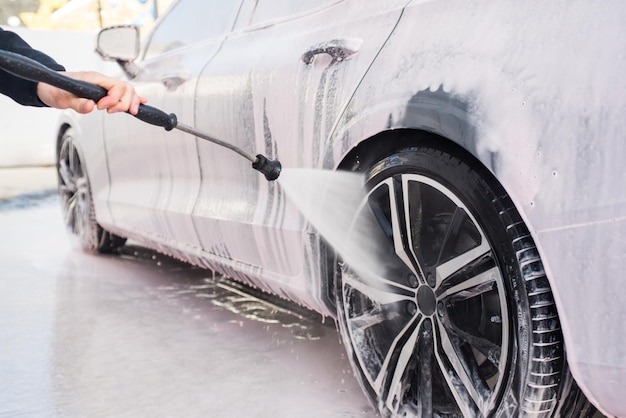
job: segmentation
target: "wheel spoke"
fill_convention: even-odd
[[[386,320],[386,318],[383,313],[380,309],[362,313],[354,316],[350,318],[350,324],[354,327],[362,331],[379,324]]]
[[[361,278],[358,278],[350,274],[346,274],[343,280],[344,284],[356,290],[378,305],[386,305],[406,301],[415,301],[415,290],[380,277],[368,277],[367,282]]]
[[[495,266],[490,269],[480,273],[448,288],[443,290],[438,296],[440,300],[448,298],[452,301],[456,301],[469,299],[485,293],[486,292],[491,291],[496,284],[499,277],[499,271]]]
[[[437,288],[447,279],[456,272],[480,258],[483,257],[491,251],[490,246],[484,238],[480,245],[446,262],[440,265],[436,269],[436,284],[435,288]]]
[[[397,308],[397,304],[382,305],[376,304],[374,305],[368,305],[358,312],[351,312],[350,321],[351,326],[354,330],[362,333],[371,328],[381,324],[386,321],[393,321],[399,318]]]
[[[372,200],[369,204],[373,218],[376,222],[382,231],[385,237],[393,243],[393,227],[390,219],[388,219],[385,213],[384,207],[388,202],[381,202],[377,200]]]
[[[455,334],[462,339],[471,345],[471,347],[477,350],[482,354],[500,371],[500,367],[501,347],[485,338],[474,335],[459,329],[452,325]]]
[[[387,407],[396,413],[401,405],[405,390],[406,373],[410,363],[415,361],[415,354],[421,327],[424,322],[423,316],[418,315],[407,325],[406,332],[410,332],[410,336],[403,344],[395,364],[392,364],[392,358],[397,350],[397,341],[401,340],[402,335],[398,336],[386,358],[376,383],[380,384],[391,375],[388,394],[386,400]]]
[[[63,196],[67,197],[69,196],[73,193],[71,189],[64,184],[60,184],[58,190],[60,195]]]
[[[447,227],[447,229],[443,234],[443,239],[437,260],[437,264],[442,264],[442,257],[449,253],[454,251],[461,238],[461,230],[467,218],[465,211],[458,206],[454,211]]]
[[[410,180],[408,176],[402,176],[402,185],[400,200],[397,205],[402,207],[403,219],[407,242],[402,248],[403,252],[406,254],[406,258],[413,261],[414,265],[415,271],[422,284],[426,282],[422,279],[425,277],[422,265],[419,257],[415,250],[418,246],[413,240],[416,235],[413,230],[421,223],[421,214],[415,214],[416,220],[412,216],[412,205],[420,207],[420,202],[421,196],[418,189],[413,191],[409,186]]]
[[[68,191],[72,192],[76,192],[76,180],[68,166],[67,160],[61,160],[58,171],[60,176],[61,176],[62,182],[66,187]]]
[[[74,194],[69,197],[65,203],[64,212],[65,221],[65,225],[73,232],[75,231],[76,227],[77,196]]]
[[[421,406],[421,410],[422,416],[429,417],[433,416],[433,345],[434,337],[433,339],[432,327],[430,332],[425,331],[422,336],[419,348],[419,370],[418,377],[419,381],[417,390],[418,394],[417,398],[419,399]]]
[[[422,281],[423,274],[419,263],[417,257],[413,251],[409,232],[411,227],[411,223],[409,211],[409,195],[405,180],[401,183],[399,188],[395,186],[398,184],[392,177],[383,181],[379,187],[385,187],[386,191],[386,196],[377,193],[376,197],[380,200],[379,204],[389,210],[389,219],[383,215],[384,211],[382,210],[373,209],[373,212],[383,230],[390,232],[395,253],[398,257],[412,272],[417,277]]]
[[[379,372],[373,384],[373,386],[379,394],[383,395],[383,385],[385,381],[389,382],[397,382],[401,379],[405,369],[410,360],[416,344],[418,336],[419,325],[423,320],[423,316],[418,314],[412,318],[394,339],[387,352]],[[391,373],[393,377],[391,381],[387,380]],[[392,392],[394,388],[393,384],[389,387]]]
[[[68,157],[69,169],[73,177],[75,178],[80,176],[80,161],[73,141],[69,141],[68,148]]]
[[[479,384],[468,369],[468,365],[463,359],[461,354],[455,349],[447,330],[441,322],[438,322],[437,332],[438,342],[437,348],[435,351],[435,356],[447,384],[464,416],[468,417],[472,417],[476,415],[476,408],[483,416],[485,411],[484,406],[487,397],[480,393],[478,388]],[[472,409],[470,402],[477,407]]]

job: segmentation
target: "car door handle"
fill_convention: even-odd
[[[190,77],[189,73],[182,71],[175,72],[167,73],[161,75],[160,79],[162,84],[166,87],[168,91],[173,91],[177,89],[181,85],[188,81]]]
[[[330,55],[334,61],[341,62],[348,59],[359,51],[364,40],[357,38],[345,38],[343,39],[336,39],[324,42],[313,46],[302,55],[302,60],[305,64],[310,65],[312,64],[316,55],[325,54]]]

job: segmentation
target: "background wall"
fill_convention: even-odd
[[[57,122],[61,111],[48,108],[32,108],[21,106],[5,96],[0,95],[0,167],[51,165],[55,163],[55,143]],[[16,32],[32,46],[53,57],[56,61],[65,66],[68,71],[93,70],[116,76],[122,76],[116,64],[102,61],[94,51],[95,47],[97,32],[55,31],[5,27],[4,29]]]

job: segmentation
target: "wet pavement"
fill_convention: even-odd
[[[0,351],[0,417],[168,416],[203,417],[375,417],[353,376],[333,322],[323,324],[316,315],[285,302],[258,294],[234,282],[130,244],[118,256],[98,256],[84,253],[66,236],[55,194],[46,186],[9,199],[0,197]]]

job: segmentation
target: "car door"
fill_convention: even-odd
[[[398,21],[406,0],[375,2],[324,0],[259,0],[246,3],[237,23],[238,29],[228,37],[219,53],[203,71],[199,82],[196,115],[197,126],[254,154],[258,152],[281,161],[283,167],[332,168],[325,154],[334,124],[344,110],[353,92]],[[251,169],[249,162],[229,151],[207,144],[198,144],[199,158],[204,174],[193,218],[198,229],[212,232],[202,236],[202,245],[206,251],[248,266],[250,272],[286,283],[303,272],[304,261],[302,252],[304,221],[295,209],[287,201],[280,187]]]
[[[196,138],[177,130],[167,131],[126,116],[111,115],[105,128],[105,139],[111,185],[108,198],[113,220],[119,226],[141,235],[177,246],[184,244],[199,248],[199,242],[190,217],[200,186],[200,168],[198,163]],[[220,47],[225,35],[232,27],[242,0],[182,0],[175,3],[152,33],[139,66],[140,71],[132,81],[139,93],[149,99],[149,104],[170,113],[175,113],[181,123],[194,125],[194,97],[198,75]]]

